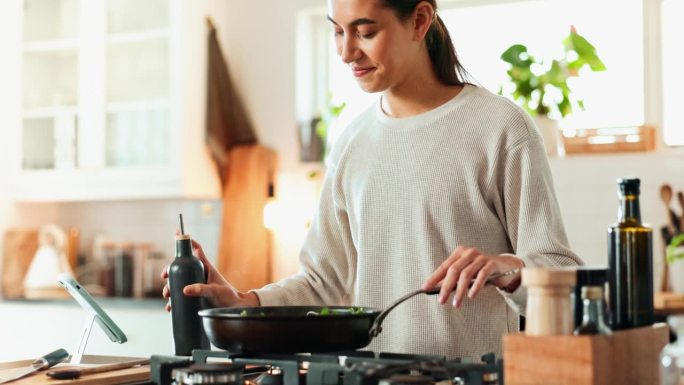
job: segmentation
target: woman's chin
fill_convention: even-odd
[[[371,82],[360,80],[358,82],[359,86],[364,92],[369,93],[376,93],[381,92],[385,90],[385,87],[380,86],[380,85],[375,82]]]

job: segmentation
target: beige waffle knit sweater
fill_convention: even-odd
[[[551,174],[541,138],[527,114],[506,99],[474,86],[466,86],[456,97],[436,109],[408,118],[391,118],[383,113],[378,103],[360,116],[345,130],[331,152],[319,208],[300,255],[301,269],[297,275],[255,291],[263,305],[348,305],[385,308],[394,300],[420,287],[423,282],[458,245],[474,247],[489,255],[514,254],[525,261],[526,266],[581,265],[581,260],[569,249],[553,187]],[[524,287],[510,294],[487,285],[473,300],[466,299],[460,309],[438,304],[436,296],[417,296],[396,308],[384,322],[382,332],[369,346],[371,350],[410,353],[437,354],[449,357],[478,357],[487,352],[502,353],[502,334],[518,330],[518,313],[524,311],[526,295]]]

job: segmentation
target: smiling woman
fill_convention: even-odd
[[[300,253],[300,273],[261,288],[242,293],[216,273],[197,244],[196,251],[210,273],[208,283],[186,287],[185,295],[206,296],[215,307],[294,306],[328,306],[386,308],[397,298],[420,289],[437,293],[437,301],[419,299],[406,302],[387,317],[383,332],[370,346],[372,350],[476,358],[488,352],[501,353],[501,335],[518,329],[519,313],[524,311],[526,294],[520,283],[519,269],[524,266],[580,265],[581,261],[568,247],[541,138],[528,115],[511,101],[464,81],[453,45],[432,1],[402,0],[329,0],[327,14],[329,22],[335,33],[336,52],[357,85],[366,92],[380,94],[380,100],[360,114],[344,131],[330,152],[318,209]],[[517,272],[489,281],[489,276],[510,271]]]

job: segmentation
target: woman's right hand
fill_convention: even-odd
[[[207,284],[197,283],[183,287],[183,293],[187,296],[207,298],[212,307],[255,307],[260,305],[258,298],[255,293],[249,292],[240,292],[227,281],[214,267],[207,258],[204,253],[200,244],[192,239],[192,253],[196,257],[203,263],[207,277]],[[168,300],[165,308],[167,312],[171,312],[170,296],[170,292],[168,284],[168,270],[169,266],[166,266],[161,274],[162,279],[167,279],[167,283],[164,287],[162,293],[163,297]]]

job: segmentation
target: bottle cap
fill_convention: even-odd
[[[581,297],[587,299],[594,300],[603,299],[603,287],[601,286],[584,286],[581,290]]]
[[[626,178],[617,178],[617,182],[619,186],[620,192],[623,195],[640,195],[640,178],[628,177]]]
[[[577,287],[588,286],[604,286],[607,280],[608,270],[609,269],[601,267],[591,267],[583,266],[577,268]]]

